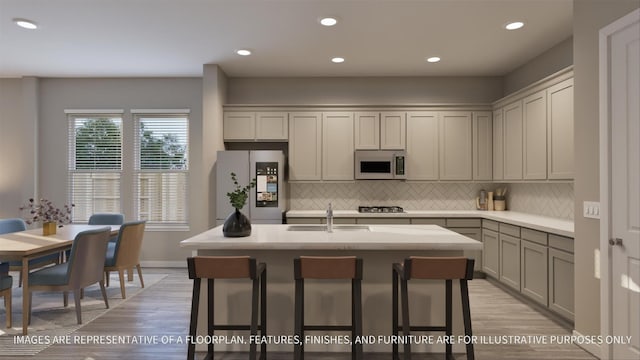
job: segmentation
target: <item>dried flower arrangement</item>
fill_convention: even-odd
[[[67,224],[71,222],[71,217],[72,207],[76,206],[73,204],[69,205],[65,204],[63,208],[57,208],[50,200],[42,198],[37,202],[31,197],[26,204],[20,207],[20,211],[28,211],[28,215],[24,217],[26,223],[31,224],[40,221],[44,223],[51,222],[58,224],[60,227],[63,224]]]

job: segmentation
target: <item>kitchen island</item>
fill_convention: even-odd
[[[364,345],[364,352],[390,351],[392,345],[379,340],[378,336],[391,336],[391,265],[409,256],[461,256],[464,250],[480,250],[483,246],[480,242],[435,225],[334,225],[333,233],[328,233],[324,225],[254,225],[251,236],[239,238],[225,238],[222,233],[222,225],[180,242],[181,246],[193,250],[195,255],[249,255],[267,264],[267,300],[268,334],[276,336],[293,336],[294,299],[293,259],[301,255],[320,256],[360,256],[364,262],[362,289],[363,295],[363,335],[373,335],[376,339],[372,344]],[[305,284],[305,323],[310,324],[343,324],[350,321],[350,282],[338,280],[308,280]],[[221,323],[248,323],[250,311],[250,282],[246,280],[217,280],[215,291],[215,320]],[[410,313],[413,323],[444,324],[444,281],[415,280],[410,285]],[[463,334],[459,289],[454,285],[453,302],[454,334]],[[320,342],[315,344],[309,343],[305,344],[306,351],[350,351],[350,345]],[[231,351],[248,351],[248,345],[222,344],[217,349]],[[269,351],[293,351],[293,344],[269,344]],[[414,347],[416,351],[441,351],[442,345],[422,344]],[[307,332],[306,335],[339,336],[343,332]],[[199,325],[207,324],[205,307],[201,306]],[[224,335],[243,335],[248,340],[247,332],[235,332]],[[204,326],[199,326],[199,333],[205,333]]]

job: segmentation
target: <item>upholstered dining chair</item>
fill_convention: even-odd
[[[109,281],[110,271],[118,271],[122,298],[126,299],[124,276],[124,270],[132,271],[134,267],[136,268],[140,279],[141,287],[144,288],[144,284],[139,259],[144,233],[145,225],[146,221],[127,222],[121,226],[115,243],[109,243],[104,263],[104,271],[108,287]]]
[[[0,234],[5,234],[27,230],[25,220],[18,218],[10,218],[8,219],[0,219]],[[60,254],[50,254],[29,260],[29,267],[30,269],[44,266],[49,264],[60,263]],[[10,271],[20,271],[22,268],[22,261],[9,261]],[[19,287],[22,283],[22,272],[20,272],[19,279]]]
[[[12,289],[13,281],[12,277],[8,274],[9,268],[9,263],[0,263],[0,296],[4,296],[4,301],[6,312],[6,325],[9,329],[12,325],[12,312],[11,308],[12,308],[11,302],[12,298]]]
[[[73,242],[70,256],[67,262],[41,269],[29,274],[29,289],[31,293],[38,291],[63,291],[64,307],[68,306],[68,292],[73,290],[78,325],[82,323],[80,299],[80,290],[95,283],[99,283],[106,308],[109,308],[103,276],[103,260],[106,252],[111,230],[108,227],[85,231],[78,233]],[[29,319],[31,315],[31,304],[34,296],[30,296]]]
[[[124,222],[124,215],[120,213],[95,213],[90,216],[88,221],[88,225],[122,225]],[[115,242],[117,239],[117,235],[110,238],[110,242]]]

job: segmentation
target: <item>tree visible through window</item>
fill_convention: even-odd
[[[136,209],[137,217],[142,220],[147,220],[150,225],[156,224],[169,225],[187,225],[188,166],[188,118],[184,115],[151,115],[139,114],[134,117],[137,131],[136,152]]]
[[[79,116],[69,116],[69,192],[72,201],[75,205],[72,216],[72,222],[85,222],[94,212],[121,212],[120,192],[122,169],[122,118],[114,115]]]

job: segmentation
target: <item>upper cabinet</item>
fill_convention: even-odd
[[[548,139],[547,143],[548,147],[548,175],[549,179],[572,179],[574,176],[574,131],[573,96],[573,79],[568,79],[550,87],[547,91],[547,109]]]
[[[223,136],[225,141],[255,140],[255,120],[256,119],[255,112],[225,112],[223,120]]]
[[[424,112],[408,112],[406,123],[406,156],[407,180],[438,180],[439,176],[439,142],[438,119],[438,113],[426,111]]]
[[[355,150],[405,150],[406,146],[406,116],[405,112],[355,112],[354,136],[355,146]]]
[[[322,180],[354,180],[354,115],[350,112],[323,112],[322,127]]]
[[[573,104],[573,79],[570,71],[564,71],[558,75],[536,84],[516,95],[499,101],[493,115],[493,180],[572,180],[574,176],[574,136],[573,127],[574,123]]]
[[[318,112],[302,112],[298,113],[289,113],[289,132],[289,180],[294,181],[317,180],[321,180],[322,158],[322,113]]]
[[[524,179],[531,180],[543,180],[547,178],[547,105],[546,90],[542,90],[523,99],[523,171]]]
[[[472,180],[472,123],[471,112],[452,112],[441,112],[439,124],[440,136],[439,149],[440,159],[440,180]]]
[[[523,154],[522,133],[522,102],[518,101],[505,106],[503,114],[503,131],[504,171],[504,180],[522,180],[522,158]]]
[[[356,112],[355,116],[354,133],[355,149],[360,150],[375,150],[380,149],[380,114],[377,112]]]
[[[493,177],[493,154],[492,150],[493,128],[492,112],[473,112],[472,116],[473,116],[472,128],[473,136],[472,144],[473,148],[473,180],[491,180]]]
[[[288,139],[288,113],[284,112],[258,112],[256,115],[256,140],[280,140],[280,141]]]
[[[223,135],[224,141],[286,141],[288,138],[288,112],[225,112],[223,120]]]
[[[406,116],[405,112],[380,112],[380,149],[389,150],[404,150],[406,147]]]
[[[503,144],[504,135],[503,131],[504,125],[504,109],[500,108],[493,111],[493,137],[492,141],[493,147],[493,180],[504,180],[504,142]]]

